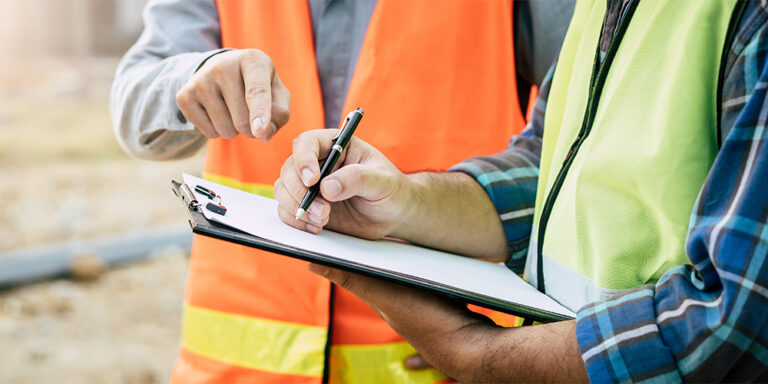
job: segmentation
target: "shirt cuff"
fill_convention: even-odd
[[[655,293],[654,286],[650,285],[642,288],[631,290],[607,300],[589,304],[578,311],[576,333],[580,350],[590,382],[596,383],[609,382],[636,382],[651,378],[665,382],[682,382],[675,361],[669,349],[662,340],[655,316],[654,297]]]

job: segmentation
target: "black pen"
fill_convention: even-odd
[[[309,188],[301,202],[296,214],[296,220],[301,218],[309,208],[319,191],[320,182],[330,173],[350,140],[354,132],[363,116],[363,112],[362,108],[359,108],[349,113],[346,117],[337,135],[332,140],[334,144],[329,154],[321,168],[320,177],[317,183]]]

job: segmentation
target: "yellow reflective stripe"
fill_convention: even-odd
[[[220,184],[255,194],[270,198],[274,198],[273,193],[273,185],[257,183],[249,183],[243,182],[227,177],[204,172],[202,176],[205,179]]]
[[[417,353],[413,347],[404,341],[399,343],[368,345],[338,345],[332,347],[331,356],[331,362],[330,383],[358,383],[362,382],[377,383],[432,383],[448,379],[445,375],[434,369],[412,370],[405,368],[403,363],[406,358]]]
[[[183,311],[182,330],[182,344],[189,350],[199,355],[228,364],[275,373],[323,377],[324,351],[327,332],[326,328],[262,319],[215,311],[185,304]],[[387,383],[432,383],[448,379],[435,368],[415,371],[406,369],[403,364],[406,358],[417,353],[414,348],[405,342],[387,344],[365,345],[337,345],[332,347],[330,381],[334,383],[355,383],[364,382]]]
[[[319,377],[323,376],[324,354],[327,332],[323,327],[312,326],[261,319],[209,310],[185,304],[183,311],[182,328],[182,343],[188,350],[205,357],[233,365],[276,373]]]

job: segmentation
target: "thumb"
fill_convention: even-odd
[[[393,179],[382,174],[370,166],[359,164],[351,164],[342,167],[324,179],[320,185],[320,191],[323,197],[330,202],[335,202],[345,200],[357,196],[367,200],[379,200],[385,197],[393,190]]]
[[[354,275],[349,272],[334,268],[332,268],[322,265],[314,263],[309,263],[309,269],[310,271],[323,277],[342,288],[354,294],[359,294],[362,287],[358,281],[358,275]]]

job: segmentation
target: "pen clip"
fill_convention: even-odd
[[[334,142],[339,138],[349,122],[354,111],[348,114],[345,119],[338,131],[337,134],[332,140]]]

